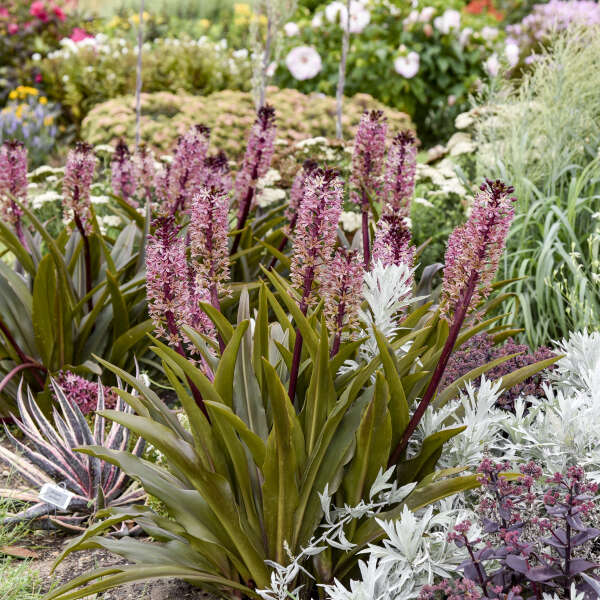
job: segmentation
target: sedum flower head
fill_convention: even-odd
[[[155,157],[153,151],[144,145],[141,145],[133,156],[135,186],[140,196],[147,202],[152,201],[157,174],[156,175]]]
[[[225,291],[224,287],[229,278],[228,222],[229,198],[226,192],[219,188],[213,187],[209,188],[203,187],[194,198],[191,210],[190,233],[190,239],[191,257],[194,263],[197,285],[209,289],[215,287],[219,294]]]
[[[395,136],[388,152],[384,180],[384,214],[392,214],[406,217],[410,216],[410,203],[414,192],[416,165],[416,140],[411,131],[404,131]]]
[[[411,244],[411,233],[405,217],[394,214],[384,214],[378,222],[373,249],[373,260],[381,262],[384,266],[404,264],[410,267],[414,265],[415,249]]]
[[[516,199],[511,196],[514,190],[500,181],[486,180],[475,197],[471,214],[467,222],[453,231],[449,238],[445,259],[444,276],[440,306],[443,315],[448,319],[461,303],[468,302],[467,311],[471,309],[488,294],[495,275],[514,213],[513,203]]]
[[[111,161],[111,181],[112,189],[114,194],[121,197],[132,206],[137,207],[138,203],[132,198],[135,194],[136,190],[137,179],[135,173],[135,165],[133,161],[128,147],[124,140],[120,139],[117,144],[116,148]]]
[[[184,317],[187,313],[188,301],[188,288],[186,276],[186,260],[184,240],[178,235],[179,229],[172,216],[157,218],[153,224],[155,231],[148,239],[146,258],[147,281],[146,285],[148,302],[148,311],[155,325],[156,332],[161,336],[167,339],[170,345],[178,346],[182,340],[179,330],[180,325],[184,323]]]
[[[291,268],[291,277],[294,284],[301,289],[305,286],[305,279],[308,275],[311,280],[330,259],[336,240],[337,227],[342,208],[343,184],[336,170],[318,168],[313,171],[306,181],[304,196],[298,214],[298,218],[293,247],[293,254]]]
[[[9,223],[17,224],[23,212],[13,200],[13,197],[22,202],[26,201],[27,194],[27,150],[22,142],[14,140],[10,141],[5,141],[0,148],[0,215],[3,220]]]
[[[75,219],[79,219],[84,230],[91,231],[91,213],[90,190],[96,164],[96,158],[90,145],[79,141],[68,154],[65,169],[65,174],[63,182],[63,194],[66,207],[72,211]]]
[[[353,188],[351,198],[356,204],[361,205],[364,209],[368,208],[368,195],[375,196],[379,193],[381,186],[381,174],[385,150],[385,142],[387,130],[387,122],[382,111],[378,110],[364,112],[359,123],[355,139],[352,163],[352,172],[350,181]]]
[[[237,201],[241,204],[248,195],[249,190],[253,188],[257,180],[265,175],[270,165],[274,151],[274,143],[276,134],[275,109],[267,104],[259,109],[257,117],[251,129],[242,165],[235,182],[235,189]]]
[[[361,304],[364,272],[362,263],[355,250],[349,251],[339,246],[331,260],[323,271],[321,280],[322,294],[325,302],[324,311],[328,329],[332,335],[340,335],[343,329],[353,330],[357,328],[359,324],[358,318]]]

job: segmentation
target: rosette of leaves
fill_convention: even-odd
[[[5,433],[15,447],[16,453],[0,446],[0,458],[36,489],[46,484],[60,485],[73,495],[66,510],[58,509],[52,505],[41,501],[31,507],[3,520],[4,525],[34,521],[34,526],[82,531],[98,511],[106,507],[126,506],[144,501],[145,492],[117,467],[95,457],[78,453],[78,446],[95,445],[108,450],[123,451],[130,449],[131,434],[126,427],[115,422],[107,432],[105,419],[99,412],[95,415],[92,429],[76,404],[69,401],[61,388],[52,380],[52,385],[60,411],[55,406],[53,412],[53,424],[44,414],[28,388],[26,398],[21,386],[18,396],[18,407],[20,418],[13,416],[14,421],[25,437],[25,441],[18,440],[5,425]],[[133,456],[141,457],[146,443],[139,437],[131,450]],[[115,408],[116,413],[131,414],[132,409],[120,398]],[[105,401],[103,387],[98,385],[97,411],[103,411]],[[11,497],[17,497],[11,489]]]
[[[130,220],[114,239],[101,233],[95,215],[92,220],[93,231],[87,238],[91,254],[89,293],[82,239],[78,232],[63,229],[55,238],[27,207],[22,206],[25,218],[32,228],[24,227],[27,249],[22,245],[12,229],[6,223],[0,223],[0,242],[14,258],[11,265],[8,261],[0,260],[0,413],[6,415],[14,409],[18,383],[22,376],[35,393],[43,392],[45,403],[52,401],[48,386],[50,376],[64,369],[83,375],[100,375],[101,371],[92,355],[105,357],[120,365],[133,369],[133,352],[142,359],[147,345],[144,335],[152,329],[151,321],[147,319],[145,296],[145,218],[136,213],[137,222]]]
[[[280,275],[266,273],[271,287],[261,283],[251,327],[249,295],[241,293],[236,326],[208,304],[202,305],[222,338],[224,350],[189,328],[185,329],[198,354],[203,356],[202,367],[157,340],[153,348],[189,420],[190,430],[185,429],[170,408],[140,379],[113,365],[102,363],[136,390],[136,395],[118,391],[137,414],[108,411],[100,413],[147,440],[162,453],[164,462],[158,466],[128,452],[93,446],[81,450],[120,467],[166,506],[167,518],[146,507],[114,508],[101,512],[107,519],[94,525],[68,547],[60,560],[73,551],[100,548],[125,556],[133,564],[90,571],[48,594],[47,599],[73,600],[132,581],[164,577],[178,577],[222,595],[236,590],[253,599],[270,584],[270,563],[287,564],[318,534],[323,515],[320,493],[335,494],[337,505],[355,506],[366,500],[379,473],[386,471],[395,448],[409,424],[409,414],[430,378],[448,335],[448,325],[429,302],[405,314],[393,336],[376,332],[378,351],[372,359],[340,372],[345,361],[357,358],[363,339],[343,339],[337,354],[330,359],[330,341],[320,302],[305,316],[297,305],[297,293]],[[445,428],[423,440],[419,454],[399,457],[396,472],[398,486],[411,483],[415,486],[405,499],[378,516],[384,520],[394,519],[406,506],[413,511],[457,492],[478,486],[476,474],[462,474],[463,469],[435,470],[445,442],[463,431],[464,427]],[[314,580],[299,571],[296,578],[306,596],[314,585],[346,576],[356,564],[358,552],[384,535],[378,523],[365,517],[345,526],[344,535],[353,548],[349,553],[331,547],[304,566]],[[297,332],[305,338],[295,403],[291,402],[286,389]],[[140,540],[114,538],[107,534],[115,525],[133,519],[157,542],[150,545]],[[458,347],[480,330],[493,329],[500,337],[499,316],[476,323],[469,319],[457,341]],[[452,398],[462,383],[492,368],[493,364],[477,367],[437,396],[440,405]],[[541,365],[507,376],[503,383],[508,387]],[[495,309],[496,301],[482,305],[480,315]],[[210,366],[212,377],[206,377],[204,362]]]

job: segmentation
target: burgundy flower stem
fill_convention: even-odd
[[[298,213],[295,213],[290,222],[289,227],[290,231],[294,230],[298,217]],[[278,248],[278,251],[282,252],[284,249],[289,239],[285,234]],[[274,269],[278,259],[274,256],[269,266],[269,269]]]
[[[236,229],[239,231],[236,235],[232,247],[230,255],[236,254],[241,240],[242,230],[244,227],[249,214],[255,190],[254,185],[250,185],[240,207]],[[252,174],[252,182],[255,183],[258,176],[258,166],[261,159],[262,151],[259,150],[257,155]]]
[[[340,302],[337,317],[337,329],[332,346],[330,353],[330,358],[333,358],[339,351],[341,343],[341,337],[342,333],[343,321],[346,309],[345,302]]]
[[[296,335],[289,382],[288,395],[293,405],[295,397],[303,343],[303,339],[298,326],[296,329]],[[305,273],[304,278],[303,293],[300,305],[300,309],[303,315],[306,316],[308,305],[308,301],[314,278],[314,267],[310,266]]]
[[[425,393],[415,412],[409,422],[400,441],[389,459],[388,466],[397,464],[407,447],[410,439],[431,402],[441,381],[467,313],[479,276],[478,272],[472,271],[466,287],[457,308],[449,333],[438,362]]]
[[[218,288],[215,282],[211,287],[210,292],[211,304],[214,308],[220,312],[220,303],[218,293]],[[226,345],[220,333],[217,333],[217,338],[221,355],[225,352]]]
[[[18,218],[14,225],[16,234],[21,244],[26,251],[29,252],[29,248],[25,239],[22,228],[22,224],[20,218]]]
[[[463,534],[463,540],[472,561],[476,568],[479,581],[481,587],[484,593],[487,594],[487,585],[485,576],[480,563],[475,557],[470,543],[466,535],[467,534]]]
[[[364,189],[362,195],[362,232],[363,252],[365,269],[368,269],[371,262],[370,237],[369,230],[369,209]]]
[[[14,349],[22,363],[45,373],[47,372],[46,367],[42,365],[26,354],[18,344],[10,331],[4,322],[0,318],[0,329],[9,343]],[[43,388],[45,383],[33,369],[33,375],[38,383]]]
[[[201,393],[192,381],[190,377],[186,374],[186,379],[196,403],[210,424],[211,422],[203,399]],[[167,328],[173,337],[179,337],[179,333],[176,324],[175,317],[171,311],[166,311],[166,320]],[[179,341],[175,349],[183,358],[187,358],[182,342]]]
[[[82,238],[84,247],[85,277],[85,284],[86,294],[90,293],[92,289],[91,260],[91,255],[89,241],[79,215],[75,213],[74,220],[77,228]],[[87,303],[88,307],[88,312],[92,313],[93,307],[93,301],[92,296],[90,296]]]

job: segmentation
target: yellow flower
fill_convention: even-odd
[[[210,21],[207,19],[200,19],[199,22],[200,26],[204,28],[205,29],[209,28],[210,24]]]
[[[52,125],[53,123],[53,117],[51,116],[46,116],[44,119],[44,126],[48,127]]]
[[[117,27],[120,23],[121,21],[120,17],[116,16],[114,16],[109,22],[107,25],[108,28],[113,28]]]
[[[16,108],[15,113],[16,118],[20,120],[22,118],[23,112],[23,105],[20,105]]]
[[[251,9],[249,4],[245,3],[237,3],[235,4],[234,5],[234,14],[238,15],[249,16],[251,15]]]
[[[43,97],[40,97],[39,102],[40,104],[45,105],[47,104],[48,100],[45,96],[41,96]]]
[[[14,100],[18,97],[18,93],[17,90],[12,90],[9,94],[9,98],[10,100]]]
[[[260,16],[259,14],[258,20],[261,26],[262,25],[267,25],[268,21],[267,17],[266,16],[261,14]]]

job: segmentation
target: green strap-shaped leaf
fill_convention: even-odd
[[[200,306],[214,324],[219,334],[225,343],[229,343],[234,331],[233,327],[221,312],[208,303],[201,302]]]
[[[33,260],[30,255],[25,249],[17,237],[3,221],[0,221],[0,243],[13,253],[16,258],[23,267],[31,276],[35,276],[35,266]]]
[[[219,361],[214,380],[214,385],[217,391],[227,406],[233,407],[233,394],[234,376],[240,345],[249,325],[249,320],[240,322],[234,330],[234,333],[226,347]]]
[[[564,357],[564,355],[558,355],[553,357],[531,364],[505,375],[501,379],[502,383],[501,388],[503,390],[507,390],[518,384],[555,363],[560,359]]]
[[[54,261],[50,255],[46,255],[39,264],[34,281],[33,294],[33,305],[32,316],[33,326],[36,342],[36,346],[43,363],[51,370],[62,367],[62,365],[53,365],[52,360],[54,353],[56,334],[56,319],[54,313],[54,308],[57,295],[57,287],[55,267]]]
[[[129,317],[126,303],[120,290],[118,282],[110,271],[106,271],[107,283],[107,287],[111,297],[113,312],[113,344],[122,335],[128,331],[129,327]]]
[[[120,366],[123,366],[130,350],[150,333],[154,330],[154,324],[152,319],[148,319],[130,328],[116,339],[111,349],[110,361],[115,363]]]

